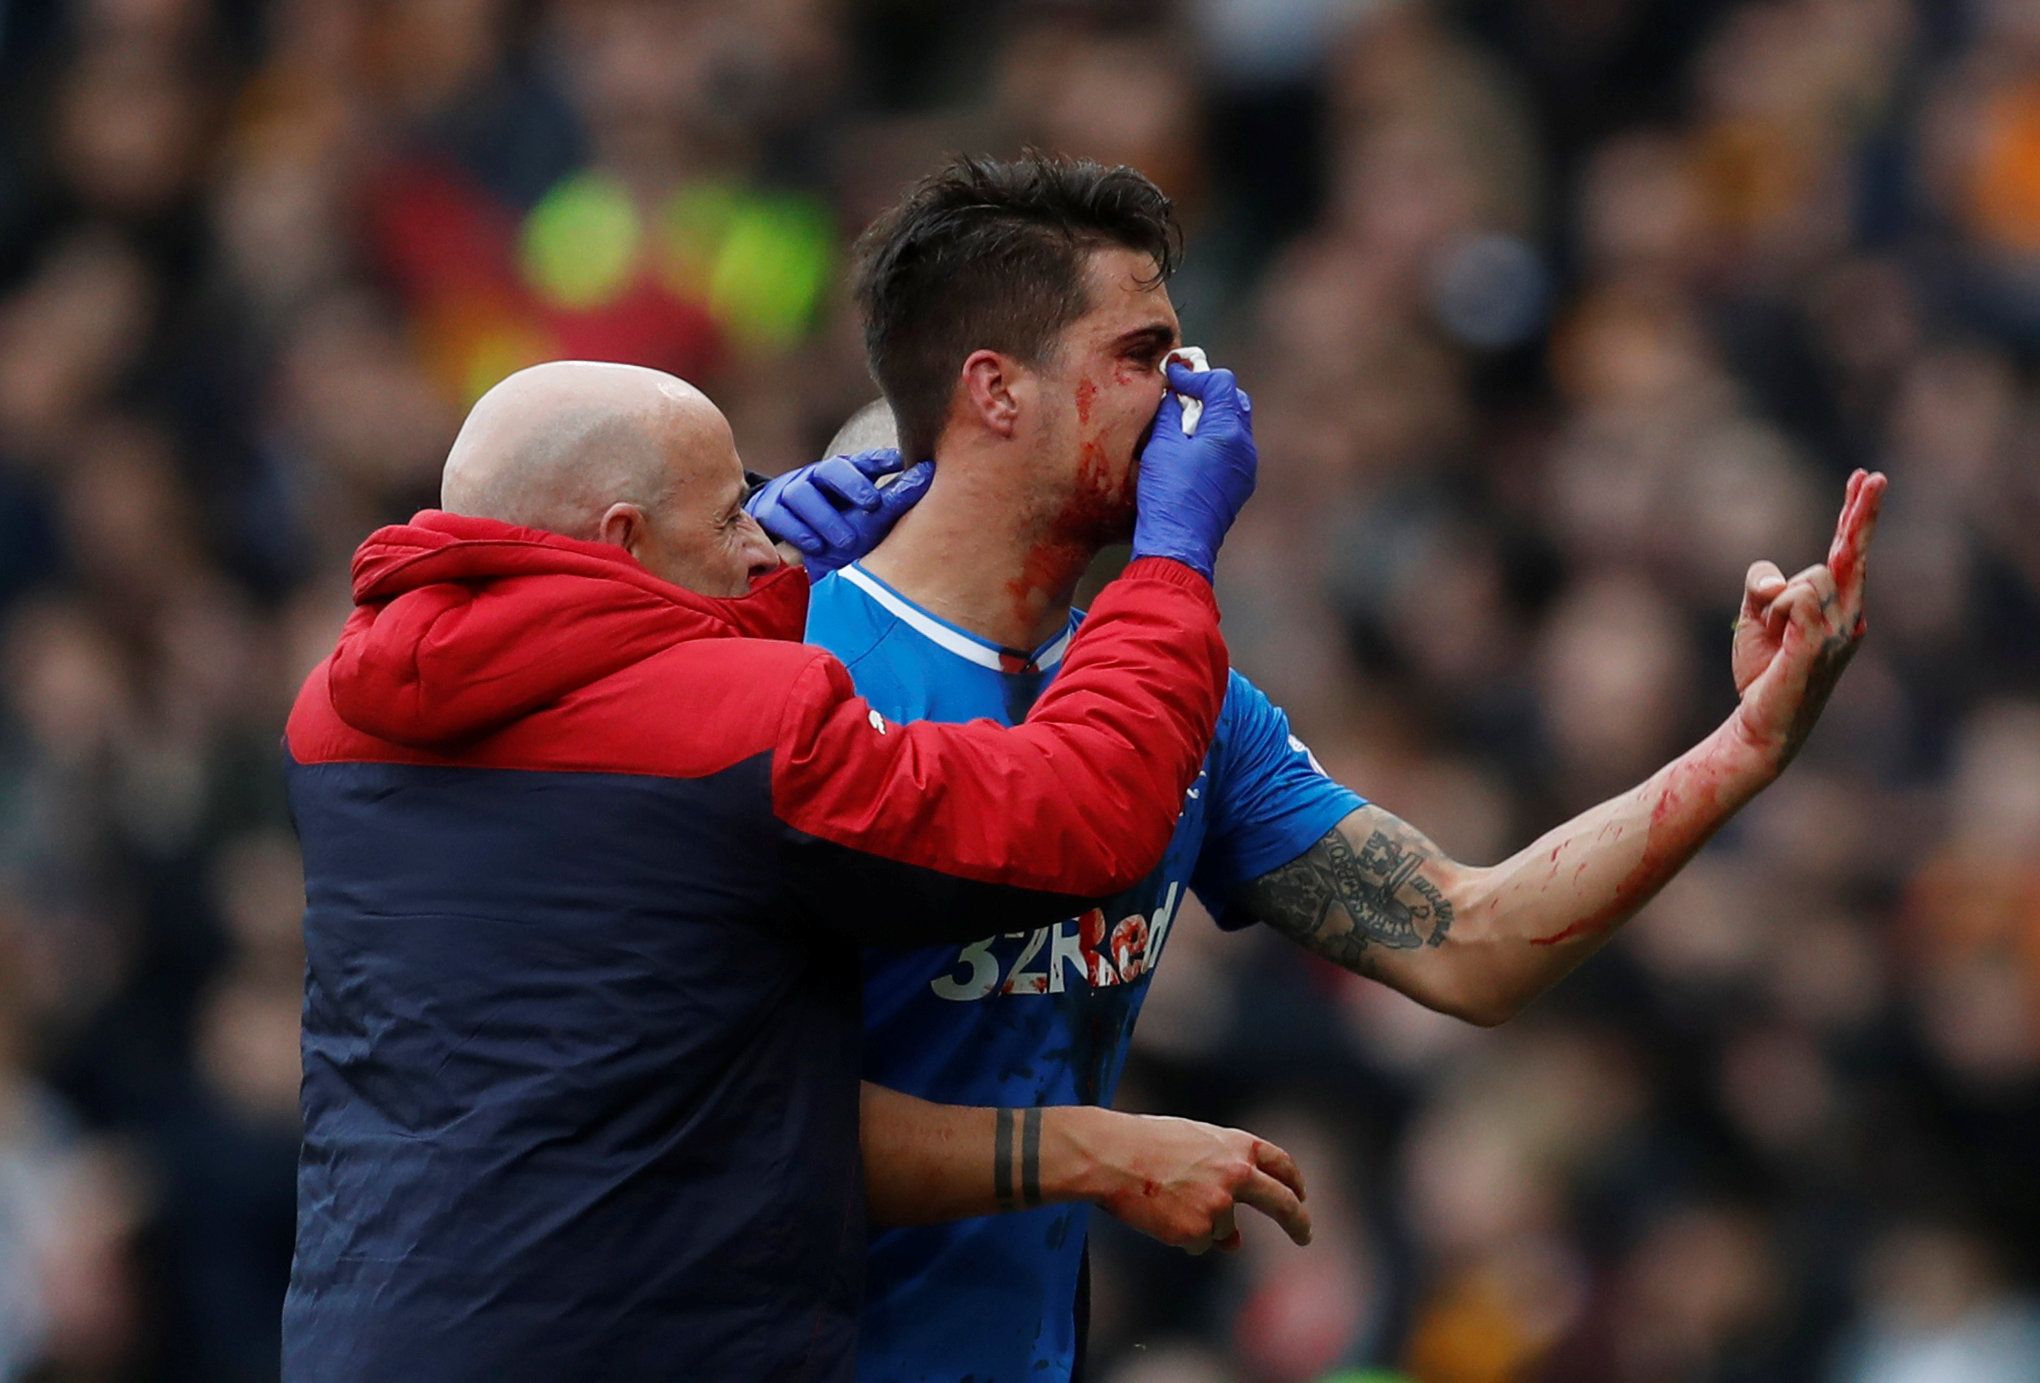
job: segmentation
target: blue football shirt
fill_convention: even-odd
[[[1302,854],[1364,800],[1325,776],[1277,707],[1236,671],[1231,677],[1214,740],[1160,867],[1138,886],[1085,915],[1030,933],[994,935],[964,947],[870,950],[864,956],[865,1079],[926,1099],[949,1104],[1016,1107],[1111,1103],[1137,1014],[1187,892],[1194,890],[1216,915],[1234,890]],[[1031,1211],[871,1233],[858,1374],[863,1383],[1058,1383],[1070,1377],[1078,1345],[1074,1310],[1090,1207],[1058,1204]],[[807,638],[841,657],[873,708],[894,721],[1022,720],[1059,665],[1081,617],[1043,647],[1026,654],[1000,648],[921,609],[857,565],[825,577],[813,590]]]

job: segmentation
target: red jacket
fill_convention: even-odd
[[[1227,665],[1206,580],[1169,560],[1138,561],[1095,602],[1060,674],[1022,726],[889,724],[868,709],[835,657],[802,643],[806,577],[788,569],[736,600],[706,598],[658,581],[619,549],[430,511],[371,537],[355,558],[356,609],[334,654],[308,678],[286,732],[290,791],[306,859],[308,953],[299,1238],[285,1320],[286,1379],[671,1377],[678,1362],[715,1379],[849,1377],[864,1240],[856,1132],[859,943],[960,941],[1047,924],[1134,884],[1158,863],[1214,731]]]

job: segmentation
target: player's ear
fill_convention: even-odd
[[[998,436],[1010,438],[1016,431],[1020,403],[1014,391],[1019,377],[1010,358],[988,348],[971,353],[962,366],[960,384],[963,406],[977,423]]]

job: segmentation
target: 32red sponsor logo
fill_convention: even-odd
[[[1074,982],[1100,988],[1135,982],[1155,966],[1177,910],[1181,884],[1170,883],[1161,905],[1150,914],[1134,913],[1108,925],[1102,910],[1095,908],[1080,917],[1029,932],[1005,933],[963,946],[949,971],[930,982],[931,991],[939,997],[960,1001],[983,999],[994,994],[1063,994]],[[1020,939],[1018,950],[1000,942]]]

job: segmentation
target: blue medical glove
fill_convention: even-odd
[[[1172,362],[1165,368],[1170,391],[1165,394],[1140,459],[1133,556],[1174,558],[1211,577],[1222,539],[1254,488],[1257,474],[1257,453],[1251,431],[1251,400],[1228,369],[1194,372]],[[1183,434],[1180,394],[1200,399],[1205,407],[1193,437]]]
[[[861,558],[880,542],[900,516],[924,495],[932,479],[933,463],[926,460],[909,469],[889,486],[881,490],[872,480],[901,470],[903,462],[898,451],[887,449],[833,457],[794,470],[765,483],[746,501],[745,508],[775,541],[787,542],[802,552],[811,580]]]

